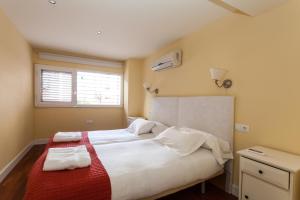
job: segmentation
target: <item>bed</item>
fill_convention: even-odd
[[[146,139],[127,142],[123,141],[118,143],[99,144],[93,143],[91,138],[90,144],[95,152],[109,179],[111,191],[111,197],[102,199],[111,199],[115,200],[124,199],[155,199],[207,180],[226,172],[226,189],[229,193],[231,189],[232,171],[232,162],[228,161],[225,165],[218,164],[215,158],[209,150],[201,148],[190,155],[184,157],[180,157],[169,149],[156,142],[152,139]],[[203,97],[158,97],[153,99],[150,115],[151,120],[159,121],[169,126],[184,126],[209,132],[222,139],[228,142],[232,145],[233,132],[234,102],[234,98],[229,96],[207,96]],[[68,173],[76,173],[76,170],[61,172],[59,176],[64,176]],[[59,189],[63,191],[68,191],[62,185],[54,190]],[[35,175],[46,174],[42,172],[36,171]],[[30,181],[34,180],[35,176],[29,176]],[[121,134],[120,130],[116,130],[115,134]],[[42,182],[47,186],[47,180]],[[81,186],[76,185],[76,189]],[[39,191],[42,195],[44,191]],[[42,157],[39,164],[43,161]],[[98,189],[92,188],[91,191]],[[44,190],[48,190],[45,186]]]
[[[138,135],[135,134],[130,132],[126,129],[117,129],[115,130],[107,130],[93,131],[89,131],[88,134],[89,139],[91,144],[98,145],[103,144],[116,143],[123,142],[127,142],[131,141],[148,139],[153,138],[157,135],[156,134],[150,133],[149,133]]]
[[[168,190],[177,188],[194,182],[200,180],[206,180],[223,172],[223,167],[217,163],[210,151],[202,148],[188,156],[181,157],[169,149],[150,139],[148,140],[134,141],[129,144],[125,143],[120,143],[104,145],[98,145],[94,146],[97,153],[110,178],[112,196],[111,200],[141,199],[153,196],[164,192]]]

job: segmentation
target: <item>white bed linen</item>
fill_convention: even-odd
[[[126,142],[130,141],[148,139],[153,138],[157,135],[151,133],[141,134],[142,135],[137,135],[128,131],[126,130],[128,129],[117,129],[115,130],[108,130],[94,131],[90,131],[88,132],[88,136],[90,143],[95,145],[113,143]]]
[[[108,144],[104,145],[93,145],[96,151],[98,156],[105,168],[110,178],[112,193],[112,200],[139,199],[155,195],[164,191],[182,186],[191,183],[200,179],[206,179],[222,170],[223,166],[217,164],[217,162],[210,151],[202,148],[187,156],[181,157],[173,151],[165,147],[151,139],[143,140],[129,142]]]

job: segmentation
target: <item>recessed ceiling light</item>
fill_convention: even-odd
[[[100,38],[102,34],[102,32],[101,31],[97,31],[96,34],[96,36]]]
[[[57,2],[54,0],[49,0],[48,2],[53,5],[56,5]]]

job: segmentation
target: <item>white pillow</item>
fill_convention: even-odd
[[[134,120],[130,125],[127,130],[132,133],[136,134],[137,135],[148,133],[150,133],[151,129],[153,128],[155,124],[154,122],[139,118],[139,119]]]
[[[154,140],[164,145],[165,145],[173,150],[181,156],[185,156],[190,154],[197,150],[206,140],[206,134],[202,134],[186,128],[171,127],[162,132],[161,134],[157,136]]]
[[[229,143],[211,134],[209,134],[206,141],[202,147],[212,151],[212,153],[216,159],[219,164],[222,165],[229,159],[233,159],[233,155]]]
[[[155,121],[154,120],[155,125],[152,129],[151,132],[155,135],[157,136],[158,135],[162,132],[166,130],[168,127],[169,129],[169,127],[159,122]]]
[[[181,128],[182,130],[190,132],[197,133],[201,135],[204,135],[205,139],[205,141],[202,145],[201,147],[205,148],[212,151],[212,153],[216,160],[220,165],[222,165],[229,159],[233,159],[233,155],[231,150],[230,145],[227,141],[222,140],[222,139],[215,136],[213,134],[202,131],[189,128]]]

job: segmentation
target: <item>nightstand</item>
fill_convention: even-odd
[[[242,200],[299,200],[300,198],[299,194],[300,186],[299,182],[300,160],[300,156],[295,155],[264,147],[256,146],[237,152],[240,156],[239,189],[239,199]]]

